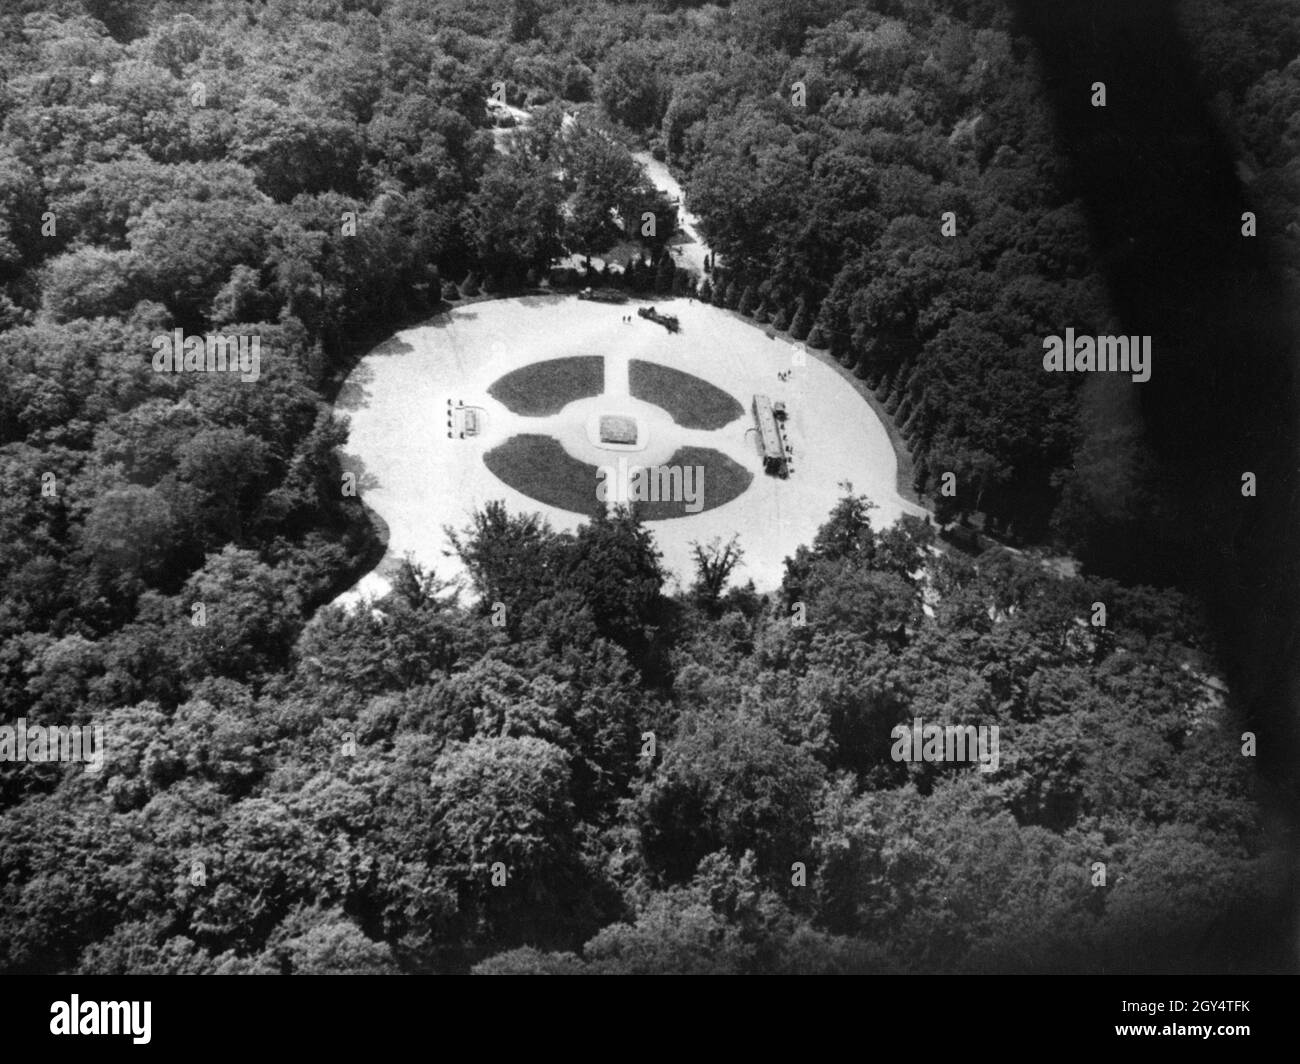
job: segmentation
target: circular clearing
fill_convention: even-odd
[[[345,602],[388,591],[391,569],[408,554],[443,577],[465,576],[443,528],[465,528],[473,511],[497,499],[515,513],[538,512],[558,530],[572,531],[588,519],[594,499],[594,469],[704,465],[703,506],[689,513],[683,498],[678,514],[643,512],[671,578],[684,588],[694,579],[693,543],[737,537],[745,557],[734,578],[768,591],[780,585],[784,558],[811,541],[848,484],[877,504],[873,523],[886,526],[903,513],[925,513],[895,492],[896,462],[885,428],[837,367],[726,312],[698,302],[675,300],[670,310],[682,323],[676,334],[634,315],[637,303],[615,306],[560,296],[514,298],[475,303],[403,332],[362,359],[340,392],[339,406],[351,422],[344,467],[360,471],[364,500],[389,529],[388,551],[381,565],[341,598]],[[794,454],[788,479],[765,474],[754,440],[754,398],[759,394],[785,406],[781,432]],[[636,422],[639,449],[600,441],[602,415]],[[477,412],[469,431],[447,437],[448,400]],[[729,400],[694,405],[682,385],[694,377]],[[681,375],[632,368],[635,361],[676,371]],[[734,402],[743,413],[716,427]],[[546,439],[547,444],[509,442],[529,435]],[[739,481],[748,474],[748,487],[725,499]],[[659,392],[640,387],[650,377],[661,383]],[[554,473],[563,464],[573,475]]]

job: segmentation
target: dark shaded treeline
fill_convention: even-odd
[[[1278,234],[1264,229],[1256,239],[1243,236],[1243,213],[1260,207],[1242,184],[1227,135],[1213,115],[1174,2],[1158,0],[1036,4],[1022,0],[1018,13],[1041,53],[1045,87],[1056,111],[1058,135],[1083,202],[1113,301],[1128,333],[1152,335],[1155,353],[1152,379],[1139,389],[1141,423],[1158,461],[1164,499],[1174,512],[1174,521],[1139,520],[1107,531],[1107,543],[1125,569],[1173,575],[1202,598],[1224,654],[1243,725],[1261,735],[1260,763],[1274,806],[1296,825],[1300,675],[1300,395],[1297,389],[1297,325],[1294,296],[1278,256]],[[1092,84],[1106,83],[1107,107],[1091,106]],[[1257,496],[1244,498],[1242,477],[1248,471],[1258,479]]]

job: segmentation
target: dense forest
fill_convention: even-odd
[[[12,972],[855,972],[1261,968],[1282,966],[1286,850],[1263,806],[1203,608],[1178,579],[1114,549],[1115,529],[1174,518],[1142,439],[1112,418],[1114,394],[1041,368],[1042,337],[1064,329],[1121,333],[1096,248],[1055,136],[1034,51],[1002,0],[737,0],[729,6],[597,0],[11,0],[0,22],[0,674],[0,720],[103,725],[110,749],[102,772],[53,763],[0,769],[0,970]],[[874,389],[912,452],[915,485],[942,522],[976,523],[994,544],[980,554],[935,549],[934,526],[911,518],[883,529],[851,486],[772,596],[754,593],[725,543],[702,546],[695,585],[671,595],[653,540],[634,512],[596,516],[575,534],[489,504],[453,540],[472,581],[460,589],[413,562],[372,610],[327,605],[383,552],[361,494],[340,490],[347,423],[331,406],[342,378],[366,347],[461,300],[589,280],[559,261],[617,251],[628,263],[600,279],[641,291],[692,293],[832,353]],[[1231,135],[1261,234],[1300,286],[1300,15],[1282,0],[1193,0],[1181,8],[1215,117]],[[892,760],[890,729],[913,718],[1000,726],[1001,770]],[[632,220],[673,211],[630,154],[643,147],[674,168],[718,258],[697,288],[664,251],[672,222],[646,234]],[[154,372],[152,340],[175,329],[260,335],[261,378]],[[486,102],[498,89],[535,120],[501,153]],[[936,491],[945,471],[957,473],[957,496]],[[1064,550],[1078,571],[1043,561]]]

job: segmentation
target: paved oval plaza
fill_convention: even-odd
[[[511,512],[540,512],[556,529],[575,529],[602,503],[637,497],[669,573],[685,586],[694,577],[690,543],[738,534],[746,559],[736,577],[767,591],[780,584],[784,558],[812,539],[848,483],[877,503],[876,523],[888,524],[905,512],[925,512],[896,494],[896,461],[886,431],[870,407],[835,368],[810,351],[800,360],[796,347],[720,309],[680,299],[670,304],[682,327],[676,334],[635,315],[637,302],[614,305],[557,296],[504,299],[468,305],[423,326],[404,331],[366,356],[345,383],[336,405],[352,423],[343,466],[358,472],[364,500],[389,526],[389,549],[381,565],[342,598],[346,601],[386,592],[392,566],[407,553],[443,577],[464,575],[443,527],[463,528],[473,510],[500,498]],[[793,454],[788,478],[765,475],[751,410],[755,394],[785,405],[784,434]],[[637,469],[662,472],[659,482],[674,489],[657,499],[644,493],[654,485]]]

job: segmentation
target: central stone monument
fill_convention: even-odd
[[[635,445],[638,439],[638,431],[636,418],[625,415],[601,415],[599,419],[599,439],[602,444]]]

